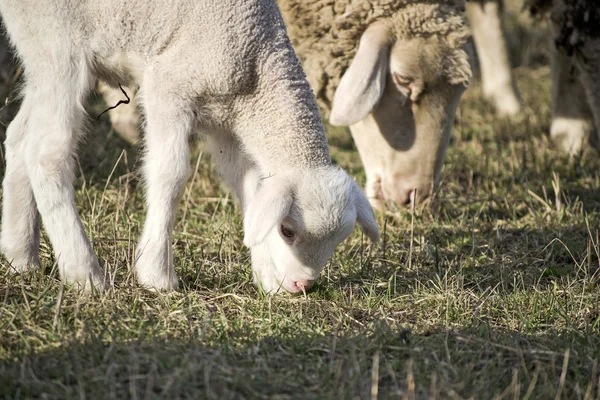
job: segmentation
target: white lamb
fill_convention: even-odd
[[[26,81],[22,107],[7,131],[1,243],[3,252],[17,272],[38,266],[39,213],[58,259],[62,279],[83,286],[104,286],[104,275],[77,213],[72,184],[74,151],[83,131],[84,111],[82,104],[98,78],[114,85],[121,83],[140,87],[142,105],[146,119],[144,175],[147,187],[147,218],[137,249],[135,270],[140,284],[159,289],[175,289],[179,284],[173,267],[172,232],[175,210],[188,175],[188,135],[196,129],[204,133],[225,180],[236,191],[244,211],[245,244],[251,248],[254,277],[268,293],[282,288],[293,293],[310,287],[337,246],[351,232],[356,221],[371,240],[378,241],[379,231],[366,197],[351,178],[331,164],[321,119],[313,96],[289,42],[279,10],[273,0],[211,0],[197,1],[141,0],[73,1],[1,0],[0,11],[10,38],[23,64]]]

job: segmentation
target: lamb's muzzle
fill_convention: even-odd
[[[251,248],[254,276],[267,292],[310,287],[309,281],[316,279],[335,248],[358,223],[372,240],[378,240],[379,231],[366,197],[347,174],[331,164],[322,122],[313,96],[289,42],[279,10],[273,0],[205,0],[201,1],[143,0],[71,1],[1,0],[0,9],[8,34],[23,64],[25,80],[23,105],[7,131],[1,242],[2,250],[17,271],[38,267],[39,225],[38,210],[57,257],[61,278],[84,287],[104,286],[104,276],[77,212],[72,184],[74,152],[83,133],[84,102],[98,78],[116,87],[117,83],[141,89],[140,103],[146,119],[144,176],[146,185],[147,216],[136,253],[135,268],[139,283],[158,289],[175,289],[178,284],[173,261],[172,234],[175,214],[189,171],[189,135],[198,128],[205,136],[222,176],[235,192],[244,210],[245,243]]]

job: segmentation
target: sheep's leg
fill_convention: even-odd
[[[193,117],[191,112],[186,112],[186,107],[175,98],[170,98],[168,94],[158,93],[152,85],[153,80],[148,78],[148,84],[144,88],[145,99],[144,104],[147,123],[145,137],[147,151],[143,171],[147,187],[146,199],[147,205],[147,215],[136,256],[136,269],[138,282],[145,286],[156,289],[177,289],[178,280],[173,267],[172,232],[176,210],[189,173],[189,148],[188,139],[193,127]]]
[[[282,287],[282,282],[279,282],[274,273],[276,269],[271,257],[268,245],[267,245],[266,241],[251,248],[251,257],[253,280],[256,285],[260,285],[265,292],[272,294],[285,291]]]
[[[550,130],[551,140],[562,150],[571,154],[577,154],[587,142],[593,130],[592,116],[588,105],[583,87],[580,82],[578,74],[571,59],[559,51],[555,49],[552,60],[552,122]]]
[[[31,108],[30,103],[26,101],[22,105],[18,113],[7,129],[7,138],[5,143],[6,169],[3,185],[2,228],[0,244],[2,251],[14,270],[18,272],[23,272],[30,268],[39,268],[39,218],[33,192],[27,173],[24,156],[24,148],[27,130],[27,122]]]
[[[580,74],[580,81],[587,95],[588,104],[590,111],[595,123],[596,136],[591,137],[597,148],[600,148],[600,39],[588,39],[580,49],[581,54],[578,58],[578,63]]]
[[[501,0],[491,1],[480,0],[467,2],[467,15],[471,25],[476,49],[479,57],[483,94],[492,102],[498,113],[506,115],[514,115],[520,112],[521,104],[510,64],[502,20],[502,5]]]
[[[78,137],[82,130],[84,111],[81,101],[91,87],[91,79],[86,73],[85,65],[80,65],[74,69],[65,66],[65,70],[49,70],[52,81],[42,72],[33,76],[26,91],[24,103],[32,105],[27,122],[27,135],[25,151],[25,159],[28,175],[37,205],[46,231],[58,260],[59,272],[65,281],[89,288],[91,283],[103,287],[104,277],[97,259],[87,238],[76,207],[72,182],[74,165],[73,154]]]
[[[231,136],[225,133],[206,135],[206,146],[217,166],[219,172],[228,186],[234,189],[243,209],[254,197],[260,185],[261,176],[259,171],[241,150],[238,142]],[[267,244],[263,242],[251,248],[251,265],[255,284],[260,284],[264,290],[273,294],[279,290],[281,284],[277,280],[274,273],[275,269]]]
[[[261,177],[257,169],[243,153],[237,140],[227,133],[223,132],[206,134],[206,149],[210,152],[217,169],[227,186],[233,189],[238,199],[244,208],[254,196],[259,188]]]

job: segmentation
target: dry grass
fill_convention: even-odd
[[[592,153],[571,159],[553,150],[546,137],[549,121],[549,69],[536,66],[516,70],[528,110],[516,120],[497,119],[481,99],[476,85],[464,96],[439,191],[429,208],[418,208],[415,213],[379,215],[386,234],[381,246],[370,246],[358,231],[340,246],[315,289],[306,296],[266,297],[251,284],[248,251],[243,247],[240,215],[229,197],[219,190],[216,174],[207,157],[198,149],[191,163],[198,168],[189,183],[176,226],[175,257],[183,288],[171,294],[150,293],[136,286],[131,273],[132,252],[143,220],[143,200],[138,180],[135,151],[113,136],[105,119],[92,125],[94,132],[80,157],[77,200],[86,229],[114,287],[105,294],[82,295],[60,285],[47,239],[41,248],[44,271],[22,276],[11,275],[5,266],[0,269],[0,397],[7,398],[340,398],[600,398],[600,286],[598,229],[600,218],[600,159]],[[329,130],[333,158],[363,181],[362,168],[348,132]]]

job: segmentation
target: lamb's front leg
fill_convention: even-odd
[[[210,134],[206,135],[206,147],[217,166],[218,170],[228,186],[234,190],[243,210],[255,195],[260,185],[261,180],[269,177],[263,177],[257,168],[242,151],[238,142],[232,135],[224,132]],[[267,243],[263,242],[250,248],[253,279],[256,285],[260,285],[265,292],[273,294],[281,291],[281,284],[275,275],[275,266],[272,260]]]
[[[145,286],[157,289],[176,289],[179,284],[173,266],[172,235],[175,213],[189,173],[189,149],[188,138],[192,128],[193,119],[191,113],[184,112],[186,108],[180,105],[177,99],[169,99],[149,88],[144,88],[146,97],[145,107],[147,116],[145,165],[143,171],[147,187],[146,200],[148,209],[142,235],[138,245],[136,257],[136,269],[138,282]]]
[[[24,148],[26,140],[27,126],[27,121],[30,110],[30,102],[24,102],[18,114],[8,127],[5,145],[6,169],[3,185],[2,228],[0,247],[11,267],[18,272],[23,272],[30,268],[35,268],[39,267],[38,251],[39,247],[39,218],[33,192],[27,173],[24,156]]]
[[[27,123],[27,137],[24,150],[28,176],[43,223],[57,258],[60,275],[66,281],[89,289],[90,283],[103,289],[104,283],[104,276],[86,234],[77,210],[72,182],[73,178],[73,153],[83,120],[84,112],[80,102],[87,88],[78,87],[73,83],[86,83],[84,78],[73,74],[65,74],[65,81],[49,84],[47,80],[34,75],[35,79],[28,80],[25,92],[25,102],[32,106]],[[58,73],[49,76],[63,76]]]
[[[272,260],[268,245],[265,241],[255,246],[250,249],[251,253],[252,272],[254,283],[262,288],[265,293],[274,294],[281,292],[285,292],[281,282],[277,277],[275,273],[276,269],[275,265]]]

